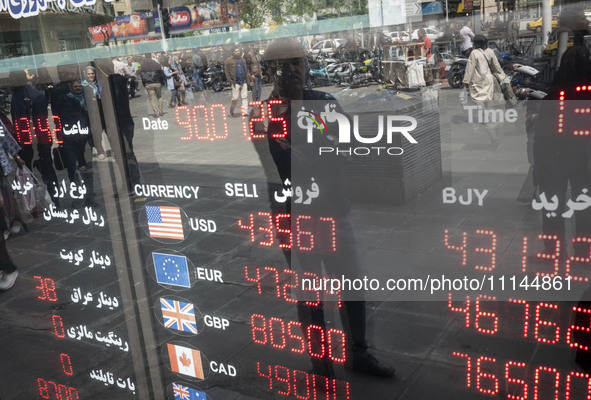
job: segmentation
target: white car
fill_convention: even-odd
[[[389,38],[391,42],[410,41],[410,36],[407,32],[401,31],[395,31],[391,32],[388,32],[384,34]]]
[[[426,36],[431,40],[433,41],[443,36],[444,33],[432,28],[423,28],[426,32]],[[418,33],[419,29],[417,29],[412,32],[411,36],[411,40],[419,40],[418,35]]]
[[[346,43],[346,39],[326,39],[328,40],[323,40],[317,43],[313,46],[311,50],[311,54],[315,56],[319,55],[328,56],[332,56],[337,50],[340,46]]]

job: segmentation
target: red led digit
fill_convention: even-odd
[[[65,353],[61,353],[60,356],[60,360],[62,367],[63,372],[67,375],[72,376],[73,374],[73,370],[70,357],[69,355]]]
[[[520,362],[508,361],[505,366],[505,379],[507,383],[507,398],[515,400],[527,400],[528,396],[528,386],[525,380],[521,379],[511,378],[511,370],[515,371],[514,370],[518,368],[525,368],[527,364]],[[514,394],[512,393],[520,393],[520,395]],[[524,375],[525,371],[521,374]]]
[[[580,314],[586,314],[586,326],[582,326],[573,324],[568,328],[566,336],[566,341],[569,346],[586,351],[590,350],[588,345],[587,345],[590,341],[591,337],[589,334],[591,331],[591,309],[573,306],[572,309],[575,313],[574,319],[575,323],[579,318],[581,318]],[[585,336],[575,333],[575,331],[588,333]],[[584,343],[579,343],[580,340]]]
[[[333,379],[333,391],[334,395],[333,399],[336,399],[341,398],[341,396],[337,396],[342,393],[342,398],[346,399],[350,399],[350,391],[349,382],[337,380],[338,379]],[[343,388],[342,392],[337,385],[338,383],[342,383],[339,386]]]
[[[291,214],[278,214],[275,218],[275,224],[278,235],[279,247],[291,249],[293,244],[293,239],[291,229]]]
[[[521,272],[525,273],[527,269],[527,255],[528,245],[528,241],[527,237],[523,236],[522,249],[522,259],[521,266],[522,264]]]
[[[571,107],[575,115],[571,114],[570,118],[577,117],[575,120],[580,120],[581,125],[586,127],[579,130],[572,130],[571,133],[576,136],[587,136],[591,134],[590,130],[586,129],[589,125],[589,121],[588,116],[591,112],[591,108],[586,106],[582,107]],[[565,102],[567,98],[565,91],[560,91],[559,96],[559,107],[558,124],[557,128],[560,135],[564,132],[566,120],[565,115]],[[575,90],[578,92],[583,92],[591,90],[589,86],[577,86]]]
[[[254,342],[260,344],[264,345],[268,342],[267,335],[267,327],[265,317],[261,315],[257,314],[253,314],[251,317],[251,329],[252,337]]]
[[[250,224],[248,225],[243,225],[242,220],[238,220],[238,224],[239,228],[249,230],[250,234],[251,242],[254,242],[255,240],[254,220],[254,216],[253,214],[249,214],[249,220]]]
[[[193,136],[193,130],[190,112],[186,106],[182,106],[180,107],[176,107],[175,112],[176,120],[179,125],[188,127],[188,132],[189,132],[188,136],[179,138],[182,140],[190,140]],[[181,113],[184,117],[182,121],[180,117]]]
[[[290,372],[286,367],[280,366],[275,366],[275,381],[281,382],[285,384],[285,390],[277,389],[277,392],[282,395],[287,396],[291,393],[291,376]],[[285,371],[281,373],[280,375],[279,371]],[[281,387],[281,385],[278,386]]]
[[[52,317],[52,321],[55,335],[60,338],[65,338],[65,331],[63,322],[61,316],[55,315],[53,316]]]
[[[470,323],[470,303],[469,296],[466,296],[466,303],[465,301],[466,306],[463,308],[457,307],[453,307],[452,304],[452,295],[450,292],[448,295],[448,307],[451,311],[456,312],[464,313],[465,315],[465,327],[469,329]]]
[[[54,142],[58,144],[63,144],[63,129],[61,121],[61,119],[59,116],[53,115],[52,120],[54,124],[54,128],[52,132],[52,137]]]
[[[558,124],[557,129],[559,134],[562,134],[564,130],[564,113],[563,113],[565,106],[564,108],[565,102],[564,104],[565,98],[565,91],[561,91],[560,93],[559,100],[559,109],[560,111],[558,115]]]
[[[449,241],[449,231],[446,229],[444,232],[444,244],[447,249],[460,252],[462,256],[461,261],[461,266],[467,266],[467,233],[462,231],[462,239],[460,245],[451,245]]]
[[[45,300],[47,296],[46,295],[45,290],[45,286],[43,280],[44,279],[40,276],[34,276],[34,279],[39,280],[39,286],[35,286],[35,289],[39,289],[41,291],[41,295],[37,296],[37,298],[41,300]]]
[[[559,393],[560,375],[556,368],[552,368],[541,366],[535,370],[534,379],[534,400],[541,400],[539,396],[539,388],[541,381],[540,377],[540,373],[543,372],[552,373],[554,376],[554,389],[555,387],[554,396],[554,400],[559,400]]]
[[[535,257],[553,261],[552,262],[554,269],[552,273],[542,272],[537,271],[535,275],[542,276],[549,276],[553,278],[559,273],[560,265],[561,244],[560,241],[556,235],[551,235],[539,234],[538,238],[546,241],[551,240],[555,240],[555,250],[553,254],[541,253],[537,253]],[[522,270],[525,272],[525,269]]]
[[[546,303],[540,303],[536,306],[535,313],[535,322],[534,335],[537,341],[544,343],[553,344],[558,343],[560,336],[560,329],[557,323],[549,321],[542,320],[540,315],[542,309],[558,310],[558,304]],[[547,327],[553,327],[553,339],[548,339],[541,334],[540,330],[540,326]]]
[[[279,138],[284,138],[288,136],[287,124],[284,118],[280,116],[275,118],[272,110],[272,106],[275,105],[280,106],[283,102],[280,100],[272,100],[268,102],[267,110],[268,108],[268,115],[270,122],[281,122],[281,133],[273,133],[271,136],[276,139]]]
[[[257,362],[257,372],[259,376],[269,379],[269,390],[271,390],[273,389],[273,385],[272,368],[270,365],[268,367],[266,376],[265,373],[261,372],[261,369],[260,362]]]
[[[279,274],[276,268],[270,267],[264,267],[264,271],[269,271],[273,273],[274,278],[275,294],[277,298],[281,297],[279,281]]]
[[[302,331],[302,324],[298,322],[293,321],[289,321],[287,328],[288,337],[294,341],[298,342],[300,344],[296,347],[292,346],[290,350],[295,353],[299,354],[304,353],[305,349],[305,342],[304,337]]]
[[[336,222],[334,218],[330,217],[320,217],[320,221],[328,223],[329,227],[330,237],[330,247],[332,252],[336,252],[337,248],[336,237]]]
[[[285,330],[285,324],[281,319],[273,317],[269,319],[269,334],[270,342],[272,346],[279,349],[283,349],[286,347]],[[275,340],[276,336],[276,331],[275,327],[280,327],[280,340],[279,342]]]
[[[311,325],[307,327],[308,352],[311,357],[320,358],[324,358],[325,354],[325,333],[323,328],[319,326],[315,325]]]
[[[293,395],[297,398],[303,400],[307,400],[310,398],[309,381],[309,377],[308,373],[298,370],[293,370]],[[298,389],[298,382],[304,382],[304,389]],[[305,395],[301,393],[305,391]],[[297,375],[300,374],[300,377]]]
[[[313,374],[312,378],[313,394],[313,400],[322,400],[322,395],[325,400],[330,400],[330,383],[328,378],[320,375]],[[323,385],[319,382],[323,379]]]
[[[587,381],[587,399],[591,399],[591,377],[589,374],[576,372],[570,372],[566,379],[566,389],[565,400],[570,400],[571,398],[571,381],[575,378],[579,378],[586,379]]]
[[[212,134],[211,136],[211,140],[222,139],[226,139],[228,136],[228,127],[226,113],[226,107],[222,104],[215,104],[211,106],[211,130]],[[215,109],[221,109],[221,112],[223,124],[223,128],[224,130],[223,135],[218,135],[216,128],[216,119],[214,115]]]
[[[36,119],[35,125],[35,129],[37,133],[36,135],[39,141],[39,142],[47,144],[52,142],[51,130],[49,126],[49,121],[47,116],[43,116]]]
[[[296,219],[296,238],[297,248],[302,251],[311,251],[314,247],[314,234],[310,231],[304,231],[302,228],[302,220],[309,221],[313,218],[309,215],[298,215]],[[305,240],[307,245],[301,244],[305,241],[301,238],[306,236],[307,240]]]
[[[572,261],[584,263],[589,263],[591,260],[591,239],[584,237],[578,237],[571,240],[574,243],[586,243],[590,244],[589,249],[589,253],[588,257],[584,257],[572,256],[566,261],[565,266],[565,277],[570,277],[574,281],[585,282],[589,282],[589,276],[575,276],[571,275],[571,265]]]
[[[42,398],[47,399],[49,399],[50,396],[46,381],[44,379],[40,378],[38,378],[37,381],[38,382],[39,394]]]
[[[192,108],[193,120],[193,124],[195,136],[198,140],[209,140],[209,139],[213,140],[212,136],[210,136],[210,127],[208,114],[206,106],[202,105],[197,105]],[[203,118],[205,127],[205,135],[199,135],[199,122],[201,118]],[[201,113],[198,112],[201,110]],[[213,122],[213,116],[212,119]]]
[[[20,145],[27,145],[32,144],[32,140],[33,134],[32,135],[29,119],[25,117],[22,117],[16,120],[14,125],[16,130],[17,136],[17,140]]]
[[[346,362],[346,348],[347,350],[345,334],[342,330],[334,329],[330,329],[327,333],[328,341],[327,345],[328,351],[328,358],[336,363],[342,363]],[[334,349],[338,349],[336,348],[340,349],[340,354],[337,355],[333,354]]]
[[[265,138],[266,136],[264,133],[260,134],[255,134],[255,128],[254,123],[258,122],[263,123],[265,116],[265,109],[263,103],[259,101],[255,102],[251,102],[250,105],[253,106],[253,117],[251,117],[248,125],[249,127],[249,132],[247,132],[246,125],[244,121],[246,115],[243,115],[243,127],[245,135],[248,139],[248,140]],[[260,115],[259,117],[254,117],[255,109],[258,105],[259,109]]]
[[[475,248],[475,253],[483,253],[490,254],[490,265],[486,266],[476,265],[475,269],[479,270],[490,271],[494,270],[496,266],[496,258],[497,240],[497,236],[492,230],[488,230],[478,229],[475,234],[485,235],[489,235],[491,238],[491,242],[490,247],[486,248],[482,247]]]
[[[498,332],[498,318],[495,313],[490,312],[486,312],[480,311],[480,299],[489,300],[496,300],[496,296],[480,295],[476,298],[475,305],[475,317],[474,324],[476,329],[481,333],[490,334],[492,335]],[[480,318],[492,318],[492,323],[487,324],[493,326],[489,329],[480,327]]]
[[[520,304],[524,306],[523,330],[523,335],[522,335],[525,339],[528,335],[529,317],[529,305],[526,301],[522,300],[508,299],[509,303],[511,303]]]
[[[77,390],[73,388],[69,388],[69,392],[68,399],[66,400],[79,400],[79,398]]]
[[[477,359],[476,366],[476,387],[480,392],[491,395],[496,395],[499,391],[499,384],[498,379],[495,375],[491,373],[487,373],[482,371],[482,362],[489,362],[493,364],[497,363],[495,358],[481,356]]]
[[[65,385],[61,384],[60,383],[57,387],[57,398],[60,400],[67,400],[67,399],[69,396],[68,389]]]
[[[290,292],[291,294],[291,289],[297,289],[299,285],[299,280],[298,275],[295,271],[284,269],[283,272],[285,274],[292,275],[288,283],[284,284],[282,290],[285,301],[293,303],[297,303],[297,300],[291,297]]]
[[[464,353],[454,352],[451,354],[456,357],[465,358],[466,360],[466,387],[471,387],[471,360],[469,355]]]
[[[266,232],[268,237],[268,241],[266,242],[262,241],[258,244],[262,246],[268,247],[273,245],[274,241],[273,223],[271,213],[267,212],[259,212],[258,215],[260,217],[264,217],[267,224],[267,227],[261,227],[263,226],[258,227],[258,230],[261,231]]]
[[[317,274],[310,272],[304,272],[304,276],[314,281],[314,287],[319,287],[316,285],[319,285],[321,281],[320,282],[320,278]],[[321,300],[319,291],[317,291],[310,289],[304,289],[315,292],[316,297],[316,301],[306,301],[306,305],[310,306],[317,307],[320,305],[320,300]]]
[[[245,269],[245,279],[250,282],[253,282],[257,284],[258,293],[262,295],[261,281],[260,270],[259,268],[255,268],[256,272],[255,278],[251,278],[248,271],[249,267],[245,265],[244,271]]]

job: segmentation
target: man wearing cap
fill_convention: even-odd
[[[248,85],[252,85],[252,76],[245,59],[241,56],[241,51],[239,47],[234,47],[232,56],[225,61],[225,73],[228,80],[231,84],[232,90],[232,98],[230,108],[230,116],[235,117],[234,111],[237,101],[241,98],[242,108],[242,114],[248,114],[248,104],[247,95]]]

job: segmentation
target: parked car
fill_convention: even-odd
[[[423,28],[426,32],[427,37],[431,40],[433,41],[443,36],[445,34],[444,33],[433,28],[426,27],[428,28]],[[413,40],[418,40],[418,33],[419,29],[415,29],[412,33],[410,39]]]
[[[536,20],[527,24],[527,29],[533,31],[537,33],[541,32],[542,28],[542,17],[541,17]],[[558,15],[553,15],[552,18],[552,24],[551,28],[555,30],[558,26]]]
[[[386,32],[385,35],[390,41],[391,43],[405,41],[403,42],[410,41],[410,34],[406,32],[402,31],[395,31],[391,32]]]
[[[328,40],[323,40],[317,43],[313,46],[311,50],[311,54],[315,56],[321,54],[325,56],[332,56],[337,50],[340,46],[346,44],[346,39],[326,39]]]

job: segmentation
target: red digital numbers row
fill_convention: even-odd
[[[286,269],[281,270],[274,267],[253,267],[245,266],[244,269],[246,281],[256,283],[258,294],[261,295],[264,291],[264,287],[272,286],[272,292],[274,297],[292,303],[297,303],[297,299],[292,298],[291,291],[299,288],[300,282],[300,278],[298,273],[292,270]],[[324,297],[328,297],[337,302],[339,309],[342,305],[340,291],[323,291]],[[314,307],[318,307],[323,299],[320,291],[313,291],[315,295],[315,301],[306,301],[306,305]],[[317,274],[310,272],[303,272],[304,278],[310,279],[319,282],[320,278]]]
[[[72,387],[68,387],[62,384],[57,384],[51,381],[48,381],[41,378],[37,379],[39,394],[43,399],[68,400],[77,400],[79,399],[77,390]]]
[[[336,252],[337,248],[336,231],[336,220],[331,217],[314,217],[310,215],[299,215],[295,216],[295,232],[292,232],[292,214],[279,214],[274,217],[268,212],[259,212],[256,214],[249,214],[248,223],[245,223],[241,220],[238,221],[239,228],[250,231],[250,241],[264,247],[270,247],[277,243],[280,248],[296,250],[304,252],[318,250],[332,252]],[[257,242],[257,234],[264,233],[264,239]],[[275,240],[274,228],[277,232],[277,240]]]
[[[537,366],[535,370],[524,362],[508,361],[503,365],[497,362],[496,358],[486,356],[472,357],[467,353],[453,352],[452,356],[463,361],[465,366],[466,376],[465,387],[474,388],[481,393],[492,396],[499,396],[501,386],[505,389],[504,397],[513,400],[539,400],[543,399],[564,400],[591,398],[591,378],[589,374],[572,371],[565,375],[555,368],[543,366]],[[533,371],[528,380],[527,371]],[[564,397],[560,396],[563,392]]]
[[[33,121],[35,126],[31,127],[30,119],[26,117],[17,118],[14,122],[16,132],[17,140],[20,145],[28,145],[33,143],[33,138],[36,137],[42,143],[52,143],[54,142],[59,144],[63,143],[63,138],[60,137],[62,132],[62,124],[59,116],[54,116],[50,117],[55,128],[51,129],[48,116],[40,117]]]
[[[213,104],[208,108],[204,105],[198,105],[194,106],[190,109],[184,106],[176,108],[175,117],[178,124],[188,129],[188,135],[180,138],[182,140],[190,140],[192,139],[213,141],[227,139],[229,135],[226,113],[226,107],[222,104]],[[249,140],[267,138],[266,134],[260,133],[255,133],[255,128],[254,123],[259,122],[264,122],[266,118],[271,123],[277,123],[282,128],[276,133],[271,134],[271,138],[286,138],[288,133],[287,123],[283,117],[274,115],[273,106],[281,105],[283,101],[277,100],[268,101],[266,105],[261,102],[250,102],[249,106],[255,107],[259,109],[259,117],[255,117],[249,120],[249,116],[243,113],[242,120],[243,134]],[[216,114],[218,118],[216,122]]]
[[[255,343],[263,345],[268,345],[280,350],[288,350],[294,353],[301,354],[306,353],[313,358],[323,359],[327,358],[336,363],[342,363],[346,362],[346,339],[344,331],[332,328],[327,330],[319,326],[313,325],[305,326],[301,323],[296,321],[287,321],[280,318],[273,317],[269,318],[259,314],[253,314],[251,317],[251,328],[252,338]]]
[[[444,244],[447,249],[459,252],[461,257],[460,266],[468,266],[468,260],[474,258],[482,258],[477,254],[486,254],[487,262],[482,264],[476,263],[473,265],[474,269],[488,272],[493,271],[496,267],[497,253],[497,235],[493,230],[477,229],[474,234],[479,236],[469,236],[467,232],[461,232],[461,239],[457,239],[452,243],[450,232],[446,229],[444,232]],[[562,249],[560,241],[556,235],[549,235],[539,234],[536,239],[547,241],[554,241],[554,251],[549,253],[543,252],[535,254],[535,258],[548,264],[550,269],[543,271],[535,271],[535,275],[543,277],[546,276],[553,278],[561,274],[561,263],[564,262],[564,268],[563,273],[564,277],[569,277],[574,281],[589,282],[589,276],[579,276],[573,275],[572,270],[575,263],[586,264],[587,268],[591,266],[591,256],[586,257],[572,256],[568,258],[561,258]],[[527,237],[523,237],[522,242],[521,272],[526,273],[534,273],[534,271],[530,271],[528,259],[529,241]],[[481,247],[468,247],[468,243],[474,241],[480,242],[487,238],[489,245]],[[591,252],[591,238],[578,237],[571,240],[574,243],[588,243]]]
[[[524,338],[533,337],[538,343],[553,344],[558,344],[562,341],[570,347],[581,350],[588,351],[591,343],[591,309],[574,306],[568,311],[572,313],[572,320],[577,322],[569,326],[565,331],[561,326],[558,303],[545,302],[532,303],[521,300],[509,299],[508,304],[512,306],[508,311],[511,315],[516,311],[516,307],[521,308],[523,317],[520,321],[520,336]],[[498,333],[501,322],[498,313],[494,308],[499,302],[481,300],[495,300],[494,296],[479,295],[472,303],[468,295],[461,305],[452,301],[451,293],[449,295],[448,308],[453,312],[464,314],[465,327],[470,328],[471,324],[479,333],[494,335]],[[580,319],[585,320],[581,325]],[[509,321],[502,321],[508,324]]]
[[[283,366],[276,365],[263,367],[260,362],[257,362],[257,372],[259,376],[268,380],[269,384],[269,390],[283,396],[287,396],[302,400],[346,400],[350,399],[350,388],[348,382],[330,378],[297,370],[291,370]]]

